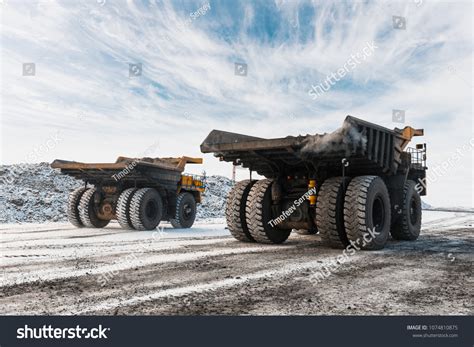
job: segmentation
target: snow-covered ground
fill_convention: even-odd
[[[472,314],[474,215],[472,209],[453,208],[442,210],[424,204],[422,232],[420,238],[413,242],[389,241],[384,250],[372,252],[357,252],[346,264],[320,283],[314,283],[313,277],[342,252],[322,245],[319,235],[300,235],[293,233],[284,245],[267,245],[237,242],[229,234],[224,221],[225,199],[233,184],[228,178],[217,176],[208,177],[208,187],[195,224],[192,229],[175,229],[165,222],[156,231],[139,231],[123,230],[114,220],[104,229],[75,228],[66,221],[65,210],[68,192],[83,184],[52,169],[46,163],[0,167],[0,267],[2,271],[0,302],[1,314],[435,314]]]
[[[74,228],[68,223],[0,224],[0,254],[2,274],[0,304],[2,314],[465,314],[472,313],[473,220],[474,214],[433,211],[424,211],[422,234],[416,242],[405,242],[390,240],[384,250],[373,252],[358,252],[350,258],[349,262],[319,284],[311,280],[312,276],[341,252],[322,245],[319,235],[292,235],[284,245],[266,245],[238,242],[228,235],[223,218],[198,221],[192,229],[175,229],[164,223],[157,231],[136,231],[122,230],[115,222],[103,229]]]
[[[432,228],[436,227],[444,229],[461,228],[466,228],[473,227],[474,217],[474,212],[457,212],[438,210],[424,210],[422,216],[423,222],[422,226],[422,230],[432,229]]]

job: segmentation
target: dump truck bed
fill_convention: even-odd
[[[349,159],[352,174],[395,174],[401,162],[401,154],[406,146],[413,136],[423,135],[423,131],[407,127],[403,129],[389,129],[351,116],[347,116],[341,128],[332,133],[270,139],[266,139],[216,130],[212,131],[201,145],[201,152],[206,153],[213,153],[222,160],[248,168],[267,178],[271,178],[283,175],[307,175],[311,172],[325,172],[329,175],[334,172],[340,172],[343,158]]]
[[[187,163],[202,163],[202,158],[196,158],[185,157],[175,158],[135,158],[119,157],[115,163],[86,163],[62,160],[55,160],[51,165],[52,168],[60,169],[62,173],[95,185],[116,185],[118,182],[124,186],[137,187],[155,187],[160,186],[164,187],[175,188],[180,180],[184,168]]]

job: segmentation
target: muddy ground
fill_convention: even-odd
[[[104,229],[76,229],[66,223],[0,225],[2,278],[0,300],[0,314],[86,314],[129,315],[143,314],[162,315],[367,315],[383,314],[396,315],[408,314],[431,315],[451,314],[460,315],[473,314],[474,281],[472,277],[474,234],[473,213],[425,212],[422,235],[416,242],[402,242],[391,240],[383,251],[359,251],[322,280],[315,275],[342,252],[325,247],[318,236],[302,236],[294,233],[284,245],[277,246],[241,243],[228,236],[221,220],[216,224],[201,224],[190,230],[177,230],[166,226],[163,232],[140,232],[126,231],[113,224]]]

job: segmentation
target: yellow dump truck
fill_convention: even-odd
[[[332,133],[270,139],[266,139],[223,131],[213,130],[200,146],[203,153],[212,153],[221,160],[246,168],[264,177],[260,180],[250,179],[238,182],[229,194],[226,207],[226,218],[229,231],[237,240],[249,242],[283,243],[293,230],[304,231],[310,234],[319,233],[323,241],[331,247],[344,248],[354,244],[363,249],[380,249],[384,247],[390,232],[393,238],[401,240],[416,240],[420,232],[422,212],[420,195],[426,195],[426,144],[417,144],[415,149],[406,147],[414,136],[423,136],[423,129],[415,129],[408,126],[403,129],[389,129],[348,115],[341,128]]]
[[[84,186],[70,193],[67,209],[68,219],[76,227],[102,228],[115,218],[124,229],[151,230],[156,228],[161,221],[168,221],[176,228],[189,228],[193,225],[196,215],[197,204],[201,202],[202,194],[205,189],[205,177],[196,175],[184,174],[185,164],[202,164],[202,158],[183,157],[177,158],[135,158],[119,157],[115,163],[85,163],[61,160],[56,160],[51,164],[51,168],[60,169],[62,173],[84,181]]]

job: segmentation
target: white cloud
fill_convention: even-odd
[[[45,162],[60,158],[84,161],[112,161],[119,155],[136,156],[159,138],[160,148],[156,155],[200,155],[199,145],[210,130],[216,128],[266,137],[274,137],[330,131],[336,129],[348,113],[392,128],[398,125],[391,122],[391,109],[406,109],[407,123],[415,127],[424,127],[429,151],[429,164],[433,165],[446,159],[455,148],[472,138],[472,68],[471,3],[403,2],[345,3],[278,1],[271,16],[279,16],[277,27],[269,29],[263,26],[262,11],[271,11],[270,2],[263,8],[251,3],[212,2],[210,11],[186,26],[187,15],[207,2],[196,1],[189,9],[177,9],[177,4],[169,1],[153,3],[147,7],[140,2],[108,0],[103,6],[96,2],[54,1],[7,1],[1,7],[1,89],[2,163],[20,162],[56,129],[63,129],[65,138],[54,150],[44,156]],[[456,168],[449,177],[441,178],[429,191],[428,202],[435,204],[472,205],[472,156],[465,159],[465,168]],[[374,40],[379,48],[330,91],[314,101],[307,94],[308,89],[342,66],[352,54]],[[230,166],[206,155],[208,173],[231,174]],[[133,79],[128,77],[128,63],[143,63],[143,76]],[[248,77],[234,76],[234,61],[245,61],[248,65]],[[392,15],[406,16],[407,30],[393,30]],[[22,77],[23,62],[36,62],[36,77]],[[273,39],[264,39],[258,32],[273,29]],[[471,182],[471,189],[466,189],[467,182]]]

